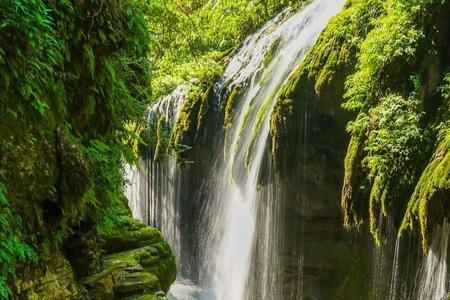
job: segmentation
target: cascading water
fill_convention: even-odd
[[[226,126],[223,142],[215,145],[215,163],[202,183],[206,199],[187,191],[182,172],[171,157],[161,161],[155,161],[154,148],[143,149],[137,166],[125,166],[126,177],[131,184],[125,188],[134,217],[161,229],[172,248],[177,259],[178,275],[177,281],[171,288],[168,298],[172,300],[189,300],[300,299],[307,297],[314,299],[327,299],[326,294],[308,291],[317,287],[307,281],[311,273],[311,256],[305,248],[310,240],[303,235],[309,230],[303,215],[295,225],[300,237],[285,250],[285,224],[282,218],[286,193],[277,176],[273,174],[271,154],[268,144],[271,111],[278,94],[292,72],[301,62],[331,17],[339,12],[346,0],[312,0],[299,11],[285,10],[246,40],[243,46],[230,61],[221,80],[215,86],[217,108],[221,107],[223,95],[230,95],[236,86],[239,91],[231,123]],[[446,222],[436,231],[431,247],[418,272],[415,291],[411,285],[420,255],[417,251],[416,236],[397,238],[392,220],[384,224],[380,221],[380,226],[386,227],[388,238],[386,246],[369,251],[370,261],[364,270],[371,270],[363,294],[372,299],[408,300],[440,300],[445,296],[447,267],[446,262],[450,225]],[[177,119],[180,108],[189,93],[190,85],[184,84],[152,105],[149,110],[149,123],[157,121],[163,116],[169,128]],[[298,158],[302,178],[308,178],[307,160],[308,130],[311,109],[306,102],[300,102],[301,113],[299,121],[299,140],[302,146]],[[310,191],[307,181],[300,179],[296,188],[301,195]],[[193,219],[187,212],[194,201],[201,204]],[[299,197],[301,209],[310,205],[308,197]],[[196,199],[192,202],[185,201],[183,194]],[[406,262],[399,257],[407,257]]]
[[[243,47],[230,62],[221,81],[226,84],[218,85],[217,94],[219,99],[225,85],[230,90],[237,85],[247,90],[240,101],[232,126],[226,131],[225,159],[221,154],[222,150],[218,148],[216,170],[220,170],[211,177],[215,179],[210,200],[200,217],[204,224],[203,228],[212,228],[212,232],[206,232],[197,238],[203,241],[205,251],[203,264],[200,268],[204,278],[203,283],[213,294],[205,297],[209,299],[241,299],[246,298],[273,299],[279,283],[279,264],[278,253],[281,241],[279,215],[279,202],[282,197],[272,176],[271,160],[267,145],[270,114],[277,95],[288,77],[304,57],[330,18],[342,8],[344,0],[335,1],[315,0],[295,14],[290,9],[282,12],[255,34],[247,39]],[[170,160],[163,163],[153,161],[153,149],[148,149],[148,153],[139,162],[137,168],[129,168],[128,175],[133,185],[126,190],[134,216],[160,228],[174,249],[177,257],[179,270],[183,271],[183,261],[178,254],[183,252],[180,239],[179,190],[176,166]],[[170,124],[177,118],[177,113],[187,92],[183,86],[153,105],[150,110],[150,117],[158,119],[162,114]],[[251,263],[256,275],[249,276]],[[177,284],[171,290],[178,290]]]
[[[150,147],[141,151],[137,166],[125,166],[126,177],[131,184],[125,188],[133,216],[160,229],[172,247],[177,260],[178,276],[167,297],[172,300],[229,300],[260,299],[267,300],[290,299],[327,299],[328,295],[310,289],[320,289],[322,283],[314,285],[310,281],[311,273],[327,271],[326,263],[316,269],[311,268],[310,239],[303,233],[310,230],[303,214],[298,222],[285,223],[282,217],[287,192],[277,176],[273,174],[271,154],[268,145],[270,117],[276,98],[292,72],[301,62],[331,17],[339,12],[346,0],[311,0],[298,12],[286,9],[245,41],[243,46],[230,61],[221,80],[215,86],[217,108],[223,107],[221,102],[224,95],[228,96],[238,87],[238,96],[231,121],[226,127],[222,143],[217,143],[214,148],[216,160],[200,185],[204,190],[201,197],[186,189],[183,173],[171,157],[156,162],[154,149]],[[431,247],[417,273],[416,284],[412,285],[421,253],[417,249],[417,236],[397,238],[392,219],[384,224],[380,219],[379,223],[387,232],[387,244],[368,252],[368,261],[352,267],[357,277],[361,277],[361,270],[370,272],[364,280],[363,291],[358,295],[367,295],[367,299],[417,300],[442,300],[447,294],[447,254],[450,225],[446,222],[436,230]],[[169,128],[177,120],[179,111],[190,90],[190,83],[181,86],[169,95],[160,99],[149,108],[149,122],[154,124],[163,117]],[[306,178],[311,175],[307,165],[308,129],[313,113],[307,102],[300,102],[299,132],[297,137],[302,145],[298,158],[301,177]],[[287,247],[284,234],[293,223],[300,237]],[[295,187],[301,195],[311,191],[306,180],[300,179]],[[350,299],[354,296],[349,278],[342,278],[343,289],[351,290]],[[309,205],[309,197],[297,197],[301,210]],[[194,201],[197,205],[194,218],[187,211]],[[184,196],[194,198],[192,202],[185,201]]]
[[[292,71],[296,68],[327,24],[330,18],[339,12],[345,1],[341,0],[334,1],[316,0],[311,2],[300,11],[286,19],[286,11],[265,26],[257,33],[248,39],[243,47],[231,61],[224,74],[224,79],[230,89],[236,85],[244,85],[246,92],[241,98],[232,123],[226,133],[225,156],[218,155],[219,159],[214,176],[214,189],[206,211],[210,215],[211,229],[204,247],[207,283],[213,294],[213,299],[278,299],[274,285],[277,281],[277,250],[279,246],[277,208],[280,198],[274,183],[267,145],[270,123],[270,114],[277,95]],[[249,276],[252,266],[258,274],[257,280],[261,280],[260,284],[251,281],[256,277]],[[257,241],[254,233],[264,231],[266,237]],[[265,59],[269,51],[273,52],[269,64]],[[253,286],[257,289],[246,288]]]
[[[180,258],[180,239],[178,207],[180,204],[179,193],[179,182],[177,168],[175,162],[169,161],[160,163],[153,160],[153,153],[149,152],[146,157],[140,157],[136,166],[125,166],[125,179],[132,184],[128,185],[125,189],[125,194],[129,202],[130,208],[134,217],[146,223],[159,228],[169,242],[176,257],[177,261],[181,263]]]
[[[414,232],[410,232],[399,237],[394,229],[395,233],[390,240],[389,245],[383,245],[383,247],[387,247],[387,251],[394,256],[393,257],[389,257],[387,261],[392,262],[392,266],[390,276],[390,282],[389,293],[384,295],[381,297],[391,300],[407,300],[416,298],[413,294],[415,288],[414,283],[415,276],[422,257],[420,246],[419,238]],[[386,273],[381,275],[386,277],[390,274]]]
[[[390,285],[389,296],[389,300],[393,300],[397,299],[398,289],[398,277],[399,265],[399,261],[400,243],[401,237],[397,237],[396,239],[394,251],[394,256],[392,268],[392,272]]]
[[[129,202],[130,208],[134,217],[142,221],[159,228],[170,243],[177,258],[177,262],[180,263],[180,240],[178,208],[180,203],[179,198],[179,181],[176,163],[170,158],[162,162],[154,161],[154,149],[150,147],[140,154],[139,160],[136,166],[125,165],[125,180],[129,183],[125,188],[125,194]],[[160,99],[149,108],[148,119],[149,122],[157,120],[162,116],[168,124],[172,124],[177,119],[179,110],[189,91],[189,85],[181,85],[170,94]]]
[[[417,285],[418,287],[417,300],[440,300],[445,299],[447,289],[447,258],[448,246],[450,231],[450,224],[444,219],[443,225],[436,228],[431,246],[425,258],[419,271]]]
[[[125,194],[128,199],[130,208],[134,217],[148,224],[159,228],[169,243],[176,258],[178,274],[177,282],[173,284],[168,299],[198,299],[203,291],[188,279],[184,279],[183,276],[189,276],[190,270],[190,263],[188,255],[182,255],[187,252],[183,249],[182,240],[181,213],[182,209],[181,196],[182,191],[181,184],[181,171],[172,157],[167,157],[162,161],[155,160],[154,145],[140,151],[140,158],[135,166],[125,165],[125,179],[129,183],[125,188]],[[190,88],[189,84],[182,84],[170,94],[160,99],[149,108],[148,117],[148,123],[155,123],[163,116],[168,128],[177,120],[180,108],[189,93]]]

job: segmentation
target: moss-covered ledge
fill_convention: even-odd
[[[299,171],[296,165],[291,163],[297,159],[304,141],[304,137],[300,136],[306,131],[316,130],[317,141],[308,141],[308,143],[317,142],[317,144],[346,142],[344,127],[351,118],[351,114],[341,109],[343,99],[345,78],[354,71],[360,44],[361,41],[374,26],[369,20],[377,17],[382,11],[382,3],[377,0],[365,1],[353,0],[347,2],[342,12],[332,19],[304,60],[293,73],[283,87],[274,108],[271,118],[271,137],[273,161],[276,171],[281,174],[290,177]],[[327,135],[319,127],[325,126],[326,120],[333,122],[333,126],[338,131]],[[303,129],[305,121],[310,122],[311,120],[318,122],[316,128]]]
[[[86,287],[92,297],[96,299],[124,299],[130,297],[154,296],[163,299],[165,295],[176,278],[176,268],[175,259],[169,245],[164,239],[160,231],[132,218],[126,204],[126,199],[121,199],[112,210],[114,210],[113,219],[106,218],[97,229],[100,247],[103,255],[98,271],[81,279],[81,283]]]
[[[106,217],[95,230],[83,230],[82,228],[67,242],[65,251],[54,250],[37,264],[26,264],[21,267],[12,285],[14,297],[18,299],[153,299],[166,299],[166,294],[176,277],[176,269],[175,260],[170,247],[158,230],[132,218],[123,198],[116,201],[111,209],[113,213],[106,214],[113,218]]]
[[[271,117],[271,142],[274,165],[277,172],[289,179],[306,180],[310,185],[315,179],[303,176],[300,168],[317,165],[323,157],[328,157],[327,173],[343,169],[330,163],[338,161],[344,164],[344,171],[341,204],[344,215],[344,224],[347,229],[359,229],[362,224],[367,222],[376,243],[382,245],[385,239],[383,225],[390,218],[401,234],[406,228],[421,231],[424,250],[428,244],[428,238],[436,225],[449,215],[448,194],[448,148],[447,144],[448,116],[448,74],[449,61],[448,43],[449,31],[448,20],[444,16],[450,12],[449,1],[440,2],[421,0],[407,2],[373,0],[369,1],[351,0],[337,16],[332,19],[304,60],[291,76],[280,93]],[[303,158],[306,164],[291,164]]]
[[[214,85],[218,78],[218,74],[211,74],[191,83],[191,89],[187,97],[184,101],[180,109],[178,118],[174,124],[168,147],[168,153],[174,155],[177,159],[179,163],[183,163],[195,161],[197,156],[193,150],[207,152],[212,139],[209,134],[213,135],[214,131],[213,121],[217,112],[214,101],[215,101]]]
[[[450,32],[448,20],[442,17],[450,12],[449,1],[419,1],[401,4],[395,1],[386,1],[383,14],[370,22],[379,25],[361,42],[356,71],[347,78],[345,94],[346,108],[358,111],[358,117],[347,126],[352,138],[345,161],[345,178],[342,197],[342,203],[347,227],[358,229],[364,221],[368,221],[372,235],[379,246],[386,241],[385,223],[389,220],[393,221],[400,234],[407,228],[421,233],[423,250],[427,250],[430,235],[437,224],[442,224],[443,219],[449,215],[446,158],[448,150],[445,137],[448,126],[448,105],[445,78],[449,65],[448,41]]]

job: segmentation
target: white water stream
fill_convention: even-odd
[[[224,159],[217,164],[216,173],[213,177],[215,183],[207,212],[212,215],[211,222],[211,230],[205,244],[206,273],[209,279],[206,283],[213,294],[213,299],[221,300],[260,299],[279,299],[272,285],[278,281],[275,275],[279,272],[277,268],[278,230],[279,220],[276,212],[278,200],[272,179],[268,182],[272,172],[267,153],[267,144],[270,126],[270,115],[278,93],[289,76],[305,56],[331,18],[340,11],[345,1],[314,0],[298,12],[286,19],[287,11],[281,14],[248,39],[242,48],[231,61],[224,74],[225,80],[230,88],[235,85],[244,85],[246,93],[239,99],[239,104],[228,132]],[[251,272],[256,272],[259,279],[263,281],[256,290],[249,288],[253,285]],[[255,248],[256,232],[261,228],[266,228],[265,235]],[[274,49],[270,64],[263,61],[270,48]]]
[[[128,200],[132,214],[135,218],[148,224],[159,228],[169,242],[176,257],[178,265],[181,263],[180,256],[181,251],[180,232],[180,218],[179,214],[180,202],[180,184],[178,168],[173,159],[169,158],[162,162],[157,162],[153,160],[154,156],[154,149],[150,147],[146,151],[146,153],[141,153],[138,161],[135,166],[126,165],[124,170],[125,176],[125,180],[129,183],[125,188],[125,194]],[[158,122],[159,117],[164,116],[167,123],[172,125],[178,117],[180,108],[190,89],[189,85],[185,84],[180,86],[170,94],[160,99],[149,108],[148,117],[148,121]]]
[[[431,246],[421,266],[418,278],[418,293],[417,300],[446,300],[447,282],[447,259],[448,245],[450,233],[450,224],[445,220],[442,226],[436,227]]]
[[[223,76],[223,81],[229,92],[236,84],[245,92],[240,96],[232,124],[226,133],[225,156],[221,155],[223,149],[217,149],[217,161],[209,183],[210,188],[207,206],[202,211],[201,221],[206,231],[198,237],[204,251],[200,256],[203,260],[199,267],[201,288],[187,279],[180,279],[173,285],[169,294],[170,299],[234,300],[249,299],[267,300],[284,298],[279,295],[281,267],[279,253],[281,240],[279,213],[281,196],[277,189],[276,181],[272,176],[271,159],[267,144],[269,133],[271,112],[278,94],[290,75],[303,59],[331,18],[342,9],[346,0],[312,0],[299,11],[295,13],[290,10],[285,10],[246,40],[243,46],[230,62]],[[129,168],[126,173],[131,184],[126,191],[134,216],[160,228],[173,248],[177,257],[178,267],[182,269],[180,254],[183,250],[180,241],[179,192],[177,169],[173,162],[157,163],[151,160],[140,161],[137,167]],[[178,110],[187,93],[180,88],[151,107],[151,115],[165,115],[169,122],[176,120]],[[270,51],[271,60],[266,59]]]

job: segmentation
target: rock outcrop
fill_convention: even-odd
[[[110,235],[100,234],[102,248],[105,253],[98,271],[79,280],[86,288],[93,299],[144,299],[153,296],[163,300],[176,276],[176,270],[175,261],[169,245],[164,240],[160,232],[156,229],[148,226],[138,221],[128,218],[127,222],[121,224]]]
[[[176,269],[174,257],[169,246],[157,229],[147,226],[139,221],[135,220],[123,209],[118,222],[106,230],[99,228],[94,235],[88,232],[75,236],[67,242],[68,248],[64,251],[53,251],[49,257],[43,259],[37,264],[29,264],[21,267],[13,284],[14,298],[19,299],[108,299],[164,299],[176,276]],[[86,264],[87,260],[95,264]],[[86,237],[90,237],[87,242]]]

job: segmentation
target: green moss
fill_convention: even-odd
[[[72,299],[70,298],[82,299],[87,297],[87,291],[76,281],[71,264],[69,262],[60,251],[54,251],[51,257],[41,260],[38,264],[32,265],[21,265],[24,270],[18,273],[11,285],[14,289],[13,299]]]
[[[271,44],[269,49],[263,61],[263,66],[266,67],[269,65],[269,64],[273,59],[274,54],[276,54],[276,50],[277,51],[281,41],[281,37],[279,37]]]
[[[237,139],[234,148],[232,149],[232,153],[233,159],[241,148],[244,139],[244,135],[249,128],[249,122],[256,113],[256,122],[253,126],[250,133],[250,143],[246,150],[246,163],[248,167],[250,161],[250,157],[256,142],[257,134],[258,136],[262,124],[263,118],[267,113],[271,103],[275,97],[275,93],[278,88],[280,83],[278,83],[276,87],[272,89],[270,96],[264,99],[261,106],[257,101],[266,91],[263,89],[258,91],[258,93],[251,99],[246,111],[245,112],[243,120],[239,125],[237,132]],[[271,78],[271,71],[277,66],[271,66],[269,70],[264,70],[264,76],[261,80],[259,84],[265,87]],[[226,137],[225,150],[225,156],[227,151],[228,137]],[[263,68],[261,68],[255,72],[263,72]]]
[[[244,115],[244,117],[239,126],[237,133],[236,142],[233,148],[232,150],[231,148],[232,154],[232,158],[234,161],[234,159],[240,150],[242,145],[243,140],[243,136],[247,127],[248,126],[251,115],[253,114],[255,109],[256,103],[252,100]]]
[[[300,139],[294,138],[302,129],[301,121],[307,108],[338,110],[341,103],[346,99],[345,108],[359,111],[356,120],[347,125],[352,138],[347,148],[341,203],[344,213],[344,224],[347,229],[358,229],[368,217],[371,232],[378,244],[384,241],[378,218],[400,218],[404,212],[405,204],[402,200],[408,198],[422,171],[423,162],[427,160],[429,146],[434,140],[425,134],[424,127],[434,125],[424,124],[434,119],[433,112],[423,111],[424,107],[432,107],[438,103],[430,85],[436,87],[436,81],[442,71],[432,65],[442,61],[444,45],[448,37],[428,28],[448,28],[448,22],[439,21],[449,10],[449,4],[423,0],[405,3],[396,1],[347,1],[343,10],[332,19],[304,60],[282,88],[271,116],[271,128],[273,163],[276,171],[289,178],[299,170],[289,162],[293,162],[300,151],[306,151]],[[425,204],[420,214],[420,204],[410,204],[410,212],[414,206],[418,212],[411,213],[404,223],[411,224],[413,219],[422,217],[423,234],[431,230],[425,222]],[[345,114],[340,112],[341,119],[335,119],[338,126],[345,120]],[[424,82],[431,72],[437,77]],[[427,100],[419,98],[428,93]]]
[[[206,125],[206,121],[211,104],[211,100],[213,99],[214,95],[213,83],[211,83],[206,90],[203,96],[199,110],[198,116],[197,117],[196,138],[198,140],[199,136]]]
[[[179,112],[179,116],[175,123],[170,140],[170,150],[173,151],[179,162],[188,161],[191,154],[190,149],[194,147],[201,137],[207,128],[207,122],[214,97],[214,91],[213,87],[216,77],[209,77],[204,79],[192,87]]]
[[[354,199],[358,199],[353,195],[359,191],[354,191],[354,181],[357,176],[356,175],[360,167],[357,162],[357,158],[360,154],[361,148],[362,148],[360,138],[353,136],[350,141],[347,150],[344,163],[345,167],[344,179],[342,196],[341,201],[341,205],[343,209],[344,213],[344,226],[348,229],[358,229],[363,221],[358,210],[358,206]]]
[[[116,202],[115,207],[110,208],[114,211],[111,211],[98,228],[98,234],[102,241],[102,246],[108,255],[105,258],[103,268],[112,270],[116,268],[117,264],[124,264],[128,266],[135,266],[142,267],[144,271],[157,278],[158,284],[158,288],[154,287],[156,292],[159,288],[166,292],[174,281],[176,276],[176,269],[175,260],[170,247],[164,240],[160,231],[155,228],[147,226],[143,223],[132,218],[124,203]]]
[[[360,108],[368,101],[376,101],[382,94],[379,93],[396,80],[402,80],[407,74],[399,72],[402,68],[398,66],[406,67],[411,63],[415,56],[420,40],[424,37],[425,24],[424,19],[420,19],[425,11],[433,9],[433,4],[428,0],[418,1],[404,5],[396,1],[388,1],[385,5],[385,14],[376,20],[377,28],[369,33],[366,38],[361,44],[361,50],[358,62],[358,71],[348,79],[346,96],[347,100],[346,107],[354,109]],[[389,80],[385,81],[379,77],[380,72],[386,72],[387,67],[394,64],[397,65],[397,69],[389,69],[390,75]]]
[[[249,167],[251,163],[253,153],[254,153],[257,141],[259,137],[262,128],[263,122],[274,100],[277,95],[278,87],[279,89],[279,84],[277,84],[269,95],[264,101],[263,104],[259,110],[256,117],[256,121],[254,123],[252,130],[250,134],[250,139],[246,151],[246,166]]]
[[[364,1],[354,0],[347,2],[343,10],[331,20],[303,61],[293,73],[283,87],[280,93],[271,116],[271,129],[273,162],[276,172],[287,175],[296,171],[295,165],[290,162],[297,158],[293,157],[300,151],[300,141],[292,137],[297,136],[301,125],[298,120],[302,118],[303,110],[306,106],[326,105],[337,111],[343,100],[345,78],[354,71],[361,41],[365,39],[366,35],[373,29],[374,25],[371,21],[379,16],[382,12],[383,2],[378,0]],[[338,122],[346,122],[347,115],[341,114],[343,120]],[[305,105],[309,101],[312,105]]]
[[[16,275],[32,289],[36,288],[38,296],[45,288],[39,284],[52,286],[47,298],[78,298],[71,289],[76,282],[74,275],[92,270],[73,270],[67,260],[73,259],[73,268],[84,268],[77,261],[96,256],[97,237],[119,223],[132,218],[125,204],[118,208],[123,196],[123,163],[133,161],[134,129],[144,122],[145,107],[149,97],[149,34],[144,15],[148,6],[137,1],[63,1],[56,2],[35,0],[20,2],[7,0],[0,3],[1,35],[0,56],[0,103],[3,108],[0,112],[0,207],[1,238],[0,253],[0,298],[5,298],[5,282],[11,283]],[[137,232],[132,231],[119,237],[123,240],[127,238],[134,242],[143,237],[143,243],[151,241],[151,237],[158,238],[159,243],[163,243],[160,233],[148,228],[140,228]],[[61,250],[78,243],[82,245],[89,232],[94,232],[97,227],[99,232],[92,237],[92,244],[81,251],[67,251],[64,258]],[[50,266],[50,259],[58,254],[58,264],[64,264],[64,272],[58,278],[58,266]],[[14,298],[28,298],[27,290],[13,290]],[[54,267],[47,283],[39,280],[45,272]],[[3,201],[3,187],[9,196]],[[173,258],[169,250],[166,259]],[[53,289],[59,289],[60,293],[53,294]],[[92,22],[85,21],[93,15]]]
[[[237,103],[237,100],[240,95],[240,87],[236,84],[232,89],[230,94],[226,102],[224,120],[224,126],[225,130],[229,129],[233,120],[234,115]]]
[[[177,119],[171,139],[171,146],[175,149],[180,149],[182,145],[191,146],[194,144],[195,137],[196,133],[196,128],[198,127],[197,120],[200,107],[202,101],[204,97],[203,92],[197,88],[192,89],[187,98],[184,102],[180,110],[178,119]]]
[[[433,43],[444,43],[445,37],[427,33],[427,27],[432,26],[448,26],[439,22],[439,15],[448,13],[448,4],[436,5],[428,1],[416,1],[415,3],[401,4],[395,1],[388,1],[384,6],[384,13],[372,21],[377,27],[369,33],[360,45],[357,70],[346,80],[346,109],[359,109],[359,115],[355,122],[351,122],[348,127],[352,136],[352,142],[357,139],[359,146],[358,155],[353,154],[354,146],[350,145],[345,164],[346,171],[343,194],[343,207],[348,219],[355,215],[362,221],[365,214],[365,204],[354,212],[348,204],[368,202],[370,229],[375,240],[379,245],[383,239],[378,223],[380,217],[398,219],[405,215],[405,199],[409,198],[413,190],[415,190],[408,206],[401,230],[413,224],[416,217],[420,223],[424,249],[427,247],[427,238],[433,227],[429,225],[430,219],[433,224],[443,218],[442,213],[434,213],[440,209],[428,199],[432,195],[426,195],[427,202],[419,191],[423,189],[433,172],[427,168],[421,177],[423,165],[429,158],[429,147],[434,143],[432,135],[426,133],[433,118],[433,112],[429,111],[424,103],[439,102],[434,91],[425,94],[424,86],[437,84],[431,80],[427,83],[422,80],[421,72],[430,72],[432,66],[427,63],[430,58],[423,55],[428,51],[435,52]],[[362,188],[370,190],[368,197],[366,192],[357,196],[348,192]],[[361,172],[353,173],[358,164]],[[431,25],[436,21],[440,25]]]
[[[155,161],[162,161],[164,160],[167,153],[170,138],[168,130],[168,125],[166,120],[164,116],[162,116],[158,119],[157,126],[157,138],[156,136],[157,141],[155,149],[155,158],[154,156]]]
[[[417,223],[420,227],[420,231],[422,236],[422,245],[424,252],[429,244],[429,238],[434,228],[443,218],[447,217],[446,210],[448,200],[445,196],[450,188],[450,127],[449,116],[450,112],[448,104],[450,99],[450,75],[448,72],[444,77],[444,84],[438,89],[442,98],[442,104],[439,110],[435,128],[437,138],[436,143],[437,146],[433,149],[433,153],[421,175],[416,185],[413,193],[409,201],[400,229],[399,234],[407,229],[414,230]]]
[[[226,101],[224,116],[224,127],[225,131],[224,144],[224,156],[227,157],[230,145],[230,130],[234,118],[235,110],[237,106],[237,101],[241,95],[240,94],[240,87],[237,85],[235,85],[229,95]]]
[[[429,244],[429,238],[435,225],[440,224],[440,222],[446,215],[444,207],[446,206],[444,194],[450,190],[450,134],[447,134],[441,142],[432,156],[431,160],[422,174],[416,186],[413,194],[409,202],[401,228],[400,233],[407,228],[414,229],[414,225],[417,221],[420,226],[420,230],[422,237],[422,245],[425,252]]]
[[[387,217],[386,204],[386,197],[388,194],[388,190],[384,187],[383,180],[380,176],[376,176],[372,186],[369,198],[369,228],[372,235],[376,243],[379,247],[384,242],[383,238],[380,232],[379,223],[383,217]]]

